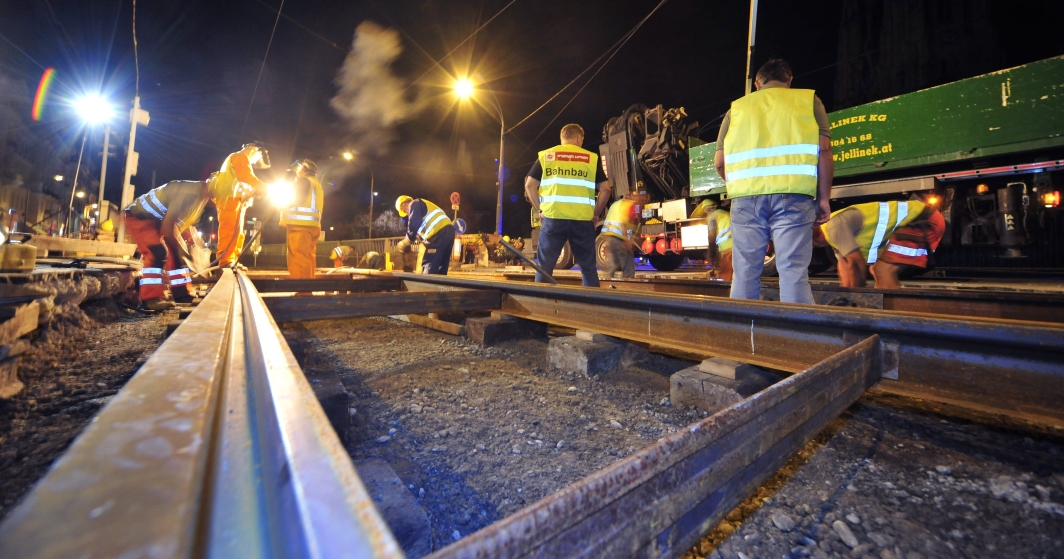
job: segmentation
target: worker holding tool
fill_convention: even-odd
[[[321,217],[323,205],[323,189],[317,177],[318,166],[308,158],[294,161],[289,171],[295,173],[296,179],[294,186],[294,201],[292,206],[281,209],[280,224],[287,229],[287,265],[290,277],[296,279],[311,279],[315,276],[316,258],[316,246],[321,233]]]
[[[603,260],[608,263],[603,267],[602,272],[612,278],[616,272],[621,272],[622,278],[631,278],[635,276],[634,254],[638,244],[642,203],[646,201],[644,196],[642,200],[637,197],[627,197],[617,201],[609,207],[596,244],[597,250],[603,251]]]
[[[361,257],[356,265],[356,268],[378,270],[383,270],[385,266],[384,258],[378,253],[374,251],[368,251]]]
[[[333,262],[335,268],[339,268],[343,266],[345,261],[353,251],[352,247],[344,245],[334,247],[330,254],[330,258]]]
[[[445,275],[448,273],[450,259],[455,237],[455,230],[451,221],[440,207],[425,199],[416,199],[402,194],[396,201],[396,208],[400,216],[407,219],[407,234],[396,246],[403,254],[410,253],[413,241],[419,241],[425,244],[426,249],[421,273]]]
[[[841,287],[865,287],[869,270],[875,280],[876,288],[897,289],[901,287],[898,276],[909,267],[923,269],[928,267],[945,231],[945,219],[933,206],[920,201],[904,201],[874,202],[855,205],[833,213],[827,223],[817,227],[814,233],[814,243],[819,246],[832,246],[838,261],[837,268]]]
[[[584,139],[584,130],[577,124],[567,124],[560,131],[561,144],[540,152],[525,180],[526,195],[542,219],[537,257],[540,266],[551,275],[567,240],[581,270],[584,286],[599,287],[595,251],[595,223],[601,220],[611,194],[611,188],[606,178],[598,155],[581,147]],[[537,270],[536,282],[548,281]]]
[[[265,184],[254,174],[253,165],[263,169],[270,167],[268,152],[257,143],[245,143],[240,151],[230,154],[225,160],[216,176],[218,194],[214,200],[218,215],[218,261],[220,266],[224,267],[235,263],[243,249],[244,241],[244,217],[246,210],[253,204],[253,198],[263,196],[265,192]]]
[[[826,222],[830,214],[829,199],[834,170],[831,151],[830,126],[824,106],[812,90],[790,88],[793,78],[790,66],[782,59],[771,59],[760,68],[755,79],[757,90],[733,102],[722,123],[715,155],[715,168],[726,183],[727,195],[731,202],[731,221],[734,275],[731,287],[731,298],[758,299],[760,295],[760,279],[770,241],[775,250],[776,267],[779,273],[780,302],[814,304],[807,271],[812,257],[812,224]]]
[[[691,213],[691,218],[706,218],[708,227],[708,238],[714,241],[709,243],[708,255],[711,266],[710,277],[731,281],[733,277],[731,224],[730,215],[727,211],[720,209],[717,200],[713,198],[706,198]]]
[[[184,303],[193,301],[187,285],[191,282],[191,272],[187,264],[191,260],[184,234],[189,228],[198,221],[206,204],[216,193],[216,174],[206,181],[173,181],[150,191],[137,199],[124,210],[127,231],[137,245],[143,264],[140,286],[140,296],[144,310],[159,311],[175,307],[173,302]],[[166,288],[167,284],[174,301],[166,300]]]

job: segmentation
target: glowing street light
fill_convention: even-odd
[[[98,95],[88,95],[74,101],[73,105],[80,118],[89,124],[99,124],[110,120],[113,116],[113,111],[109,103]]]
[[[475,90],[472,82],[467,78],[460,78],[454,84],[454,91],[457,96],[462,99],[466,99],[472,96]]]
[[[64,180],[64,176],[60,174],[58,174],[54,176],[54,180],[57,182],[61,182]]]
[[[80,199],[85,197],[85,192],[83,191],[77,191],[75,195],[76,197]]]
[[[352,152],[348,151],[349,152],[344,152],[342,155],[343,158],[348,161],[352,161],[354,157],[354,155]]]
[[[498,173],[497,177],[498,183],[496,226],[496,235],[502,235],[502,213],[504,190],[504,142],[506,128],[502,109],[496,94],[492,88],[485,83],[485,86],[491,94],[500,124],[500,145],[498,161]],[[453,85],[454,94],[461,99],[467,99],[472,97],[475,91],[473,83],[467,78],[459,78]]]

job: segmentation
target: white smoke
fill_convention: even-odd
[[[356,28],[352,45],[352,51],[346,58],[336,77],[339,92],[330,102],[331,107],[345,120],[355,138],[354,143],[359,152],[368,155],[383,155],[396,138],[395,127],[416,115],[424,105],[406,95],[404,85],[400,79],[393,75],[391,65],[404,50],[398,32],[366,20]]]

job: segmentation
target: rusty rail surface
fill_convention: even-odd
[[[411,291],[468,289],[479,287],[503,292],[502,313],[561,326],[583,329],[696,354],[718,356],[789,372],[798,372],[835,353],[853,341],[875,334],[882,338],[884,379],[877,387],[888,392],[929,399],[1064,429],[1064,325],[979,318],[963,318],[935,315],[735,300],[700,296],[651,295],[631,292],[395,273]]]
[[[16,509],[0,525],[0,556],[6,559],[88,557],[403,557],[393,537],[377,512],[288,347],[250,281],[227,270],[205,299],[99,414]]]
[[[1064,294],[997,289],[955,288],[906,288],[895,290],[868,288],[848,288],[814,282],[812,286],[814,298],[821,305],[889,310],[905,312],[1060,323],[1064,323]],[[681,295],[697,295],[726,298],[730,295],[730,284],[724,281],[692,278],[600,278],[601,289]],[[535,276],[526,272],[505,272],[489,275],[456,272],[452,275],[463,278],[500,279],[518,282],[532,282]],[[560,285],[578,286],[582,283],[579,274],[555,274]],[[776,282],[765,282],[761,294],[768,300],[778,300],[778,288]]]

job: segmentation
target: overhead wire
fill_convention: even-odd
[[[283,9],[285,0],[282,0],[277,12],[277,17],[276,17],[264,57],[256,81],[253,92],[240,134],[241,138],[243,138],[246,127],[254,102],[268,56]]]
[[[518,159],[527,152],[531,147],[561,115],[605,67],[612,59],[636,33],[646,21],[650,19],[668,0],[661,0],[653,9],[616,43],[586,69],[580,75],[584,74],[598,63],[604,56],[609,55],[592,75],[537,135],[525,148],[518,156]],[[519,125],[526,121],[549,103],[577,80],[578,76],[550,99],[523,119],[516,125],[510,129],[511,131]]]
[[[341,46],[306,26],[290,16],[281,13],[280,10],[274,8],[268,4],[263,0],[254,0],[271,11],[279,15],[292,23],[340,52],[349,53],[350,49],[345,48]]]
[[[510,127],[507,132],[511,132],[537,113],[575,83],[585,74],[597,65],[602,59],[608,55],[610,59],[614,56],[635,33],[667,0],[661,0],[658,5],[653,8],[650,13],[639,22],[586,68],[546,101],[517,123]],[[608,59],[603,66],[610,61]]]

